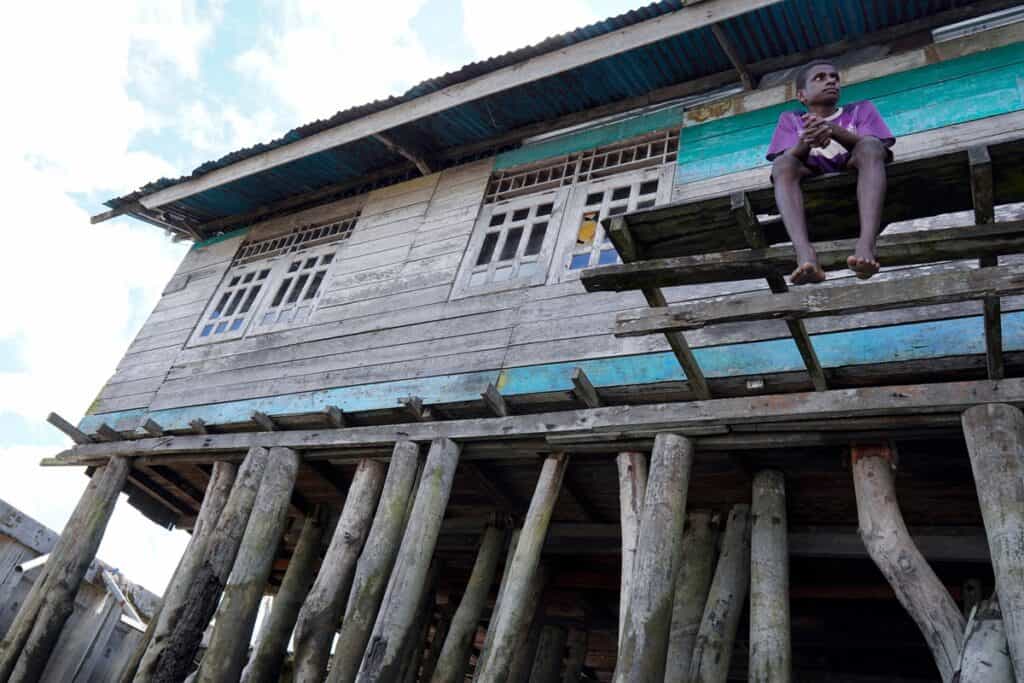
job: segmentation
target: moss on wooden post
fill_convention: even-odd
[[[472,683],[476,683],[482,670],[482,663],[486,658],[490,649],[494,634],[493,626],[501,606],[503,597],[507,586],[512,562],[522,529],[518,528],[513,530],[509,540],[505,561],[503,568],[498,592],[484,636],[484,641],[479,653],[476,658],[473,674]]]
[[[749,681],[759,683],[789,683],[792,677],[789,597],[789,568],[785,484],[783,473],[773,470],[763,470],[756,475],[753,482],[751,552]]]
[[[706,510],[698,510],[688,514],[682,544],[680,565],[676,580],[665,676],[665,681],[685,681],[689,673],[691,660],[712,577],[716,553],[717,532],[712,513]]]

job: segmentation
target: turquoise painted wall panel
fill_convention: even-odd
[[[192,250],[200,249],[226,240],[245,235],[249,231],[248,227],[238,229],[197,242],[192,245]]]

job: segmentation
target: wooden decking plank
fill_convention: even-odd
[[[795,319],[850,314],[978,299],[988,296],[1004,296],[1024,293],[1024,275],[1019,267],[1004,266],[968,271],[957,271],[930,275],[830,287],[810,286],[782,294],[746,296],[720,297],[701,302],[675,305],[648,311],[632,311],[618,315],[615,335],[621,337],[697,329],[712,324],[773,319]]]

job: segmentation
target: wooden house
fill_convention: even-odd
[[[294,624],[295,680],[366,681],[662,681],[1001,681],[1024,669],[1024,580],[1020,575],[1024,420],[1014,405],[1024,404],[1020,253],[1024,252],[1024,12],[1007,0],[665,0],[423,83],[399,96],[350,109],[114,200],[96,221],[127,214],[194,243],[118,367],[78,426],[53,418],[78,444],[45,465],[88,467],[94,478],[60,557],[73,568],[92,557],[117,490],[157,523],[193,528],[193,541],[126,681],[180,681],[188,674],[210,617],[217,618],[197,680],[275,680]],[[879,276],[862,284],[842,269],[856,217],[851,175],[807,183],[808,208],[829,282],[790,290],[781,275],[794,267],[773,200],[764,150],[780,113],[794,107],[793,71],[813,58],[830,58],[841,71],[844,101],[871,99],[896,133]],[[60,626],[55,599],[27,603],[0,650],[0,674],[28,681]],[[245,648],[264,591],[279,596],[251,658]],[[1005,654],[980,678],[981,652]]]

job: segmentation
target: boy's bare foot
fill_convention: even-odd
[[[826,273],[817,263],[811,262],[805,262],[790,274],[790,284],[797,285],[815,283],[820,283],[826,279]]]
[[[853,254],[847,258],[848,268],[854,272],[859,279],[868,279],[878,272],[880,268],[879,264],[875,259],[863,258],[857,254]]]

